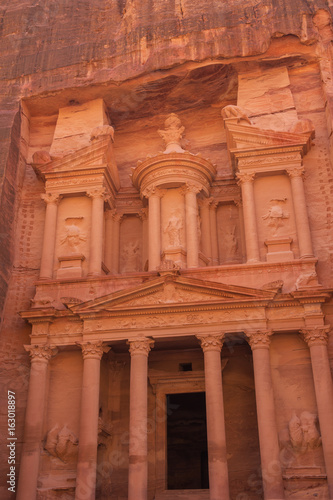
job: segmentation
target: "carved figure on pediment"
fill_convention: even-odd
[[[92,141],[97,140],[105,136],[107,136],[111,137],[112,141],[114,140],[114,128],[110,125],[102,125],[104,126],[99,126],[94,128],[91,133],[91,137],[90,140]]]
[[[282,204],[286,202],[286,198],[281,199],[271,199],[271,206],[266,215],[262,216],[263,220],[267,221],[267,224],[270,229],[272,236],[276,236],[280,228],[284,226],[284,220],[289,218],[289,213],[283,210]]]
[[[158,133],[165,143],[166,149],[163,153],[180,152],[185,152],[180,145],[180,142],[183,136],[185,129],[185,127],[181,125],[181,121],[177,115],[173,113],[171,113],[166,120],[164,124],[165,126],[165,130],[158,130]]]
[[[222,107],[221,114],[223,119],[237,118],[237,123],[244,121],[251,125],[253,125],[251,121],[248,117],[245,111],[241,107],[233,105],[228,105],[223,108]]]
[[[167,225],[164,229],[164,233],[168,234],[169,243],[168,247],[170,248],[181,247],[181,234],[183,227],[183,221],[180,215],[179,211],[175,211],[171,216]]]
[[[306,411],[303,411],[299,418],[294,411],[288,425],[290,438],[290,442],[292,447],[295,451],[304,452],[310,449],[315,449],[321,445],[321,439],[320,434],[317,427],[317,417],[316,415]]]
[[[158,268],[159,273],[161,273],[173,271],[176,273],[180,268],[180,266],[170,259],[165,259],[165,257]]]
[[[52,307],[53,303],[55,302],[54,298],[47,296],[41,296],[37,297],[37,296],[33,299],[31,299],[32,308],[47,308]]]
[[[310,134],[313,139],[315,135],[315,129],[313,124],[311,120],[307,119],[303,119],[299,120],[291,127],[289,131],[292,133],[306,134]]]
[[[317,286],[318,284],[318,277],[315,271],[314,272],[308,273],[304,273],[299,276],[296,281],[296,290],[302,289],[302,288],[310,286]]]
[[[122,260],[123,262],[122,270],[123,272],[138,271],[139,269],[139,249],[140,249],[138,241],[130,241],[123,246]]]
[[[41,150],[39,151],[37,151],[33,154],[32,159],[33,164],[38,165],[42,165],[50,162],[52,159],[50,155],[47,151]]]
[[[48,433],[45,441],[44,449],[52,456],[59,459],[65,463],[74,461],[77,455],[78,451],[78,440],[74,433],[68,429],[67,425],[65,425],[61,428],[57,423]]]
[[[70,254],[75,254],[80,253],[80,249],[81,243],[87,240],[86,236],[82,233],[80,228],[77,224],[81,223],[83,218],[78,218],[75,221],[71,218],[66,219],[67,223],[65,227],[65,234],[61,240],[60,244],[65,245],[66,251]]]

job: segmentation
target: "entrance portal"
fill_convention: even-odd
[[[208,473],[207,431],[206,426],[206,415],[205,392],[197,392],[193,393],[166,394],[167,410],[167,490],[201,489],[209,489]]]

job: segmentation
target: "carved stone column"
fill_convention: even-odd
[[[242,261],[247,258],[246,257],[246,249],[244,239],[245,230],[244,229],[244,223],[243,208],[242,204],[240,200],[235,200],[234,202],[236,206],[238,209],[239,216],[240,230],[240,243],[241,247]]]
[[[96,477],[97,457],[98,435],[99,399],[100,377],[100,363],[103,353],[109,351],[110,347],[104,347],[102,341],[80,343],[82,351],[83,359],[83,371],[81,401],[80,413],[79,444],[77,469],[75,499],[78,500],[95,500]]]
[[[243,214],[247,259],[248,262],[258,262],[260,258],[258,240],[258,235],[256,217],[254,193],[253,183],[255,174],[253,173],[238,173],[237,177],[240,183],[242,192]]]
[[[286,170],[290,178],[291,184],[295,217],[300,254],[300,258],[314,257],[313,252],[311,236],[308,218],[305,196],[303,181],[304,167],[297,167]]]
[[[211,247],[212,265],[219,265],[218,245],[217,228],[217,210],[218,202],[214,201],[211,198],[210,209],[210,225],[211,243]]]
[[[211,260],[212,256],[212,245],[211,241],[210,222],[210,213],[209,209],[210,201],[209,199],[200,200],[201,229],[202,233],[202,251],[205,256]]]
[[[112,259],[114,243],[113,242],[113,222],[114,224],[113,215],[113,210],[109,210],[105,212],[105,236],[104,259],[104,263],[111,273],[112,269],[112,265],[113,259]]]
[[[114,209],[113,214],[113,245],[112,260],[112,264],[111,269],[114,274],[118,274],[119,272],[119,263],[120,241],[120,226],[123,215],[118,213]]]
[[[148,198],[149,208],[148,230],[149,234],[148,241],[149,239],[149,271],[155,270],[159,267],[161,260],[161,198],[163,195],[163,190],[155,188],[150,190],[146,190],[143,195]]]
[[[309,347],[310,351],[315,391],[318,411],[318,415],[322,439],[322,443],[326,469],[329,491],[329,497],[333,499],[333,386],[327,347],[328,337],[328,331],[330,327],[326,326],[320,326],[316,328],[305,329],[301,331],[305,340]]]
[[[196,186],[187,184],[185,192],[185,204],[186,226],[186,238],[187,260],[187,268],[193,268],[198,267],[199,263],[199,252],[198,229],[198,215],[197,198],[197,194],[200,190]]]
[[[147,500],[148,474],[147,447],[147,400],[148,368],[148,354],[153,344],[153,340],[146,338],[129,341],[129,348],[131,359],[130,384],[130,411],[129,434],[129,466],[128,489],[128,500]]]
[[[279,500],[284,499],[284,492],[282,474],[279,453],[279,447],[272,379],[271,375],[270,354],[269,349],[271,331],[254,331],[246,333],[253,355],[253,360],[256,400],[260,449],[262,475],[265,500]]]
[[[149,257],[148,252],[148,241],[149,237],[148,228],[148,210],[149,209],[145,208],[141,210],[139,215],[142,221],[142,236],[143,240],[142,251],[142,270],[145,270],[145,266],[147,261]]]
[[[208,453],[209,479],[209,484],[210,500],[229,500],[229,494],[228,469],[227,462],[226,443],[223,396],[220,352],[221,354],[223,335],[200,335],[196,337],[200,340],[204,355],[205,379],[206,401],[207,427]]]
[[[37,483],[39,471],[39,463],[42,445],[43,423],[45,410],[46,392],[48,363],[52,356],[56,354],[57,348],[47,345],[33,345],[24,347],[30,353],[31,362],[30,377],[25,419],[24,436],[17,493],[16,500],[35,500],[37,491]]]
[[[101,275],[101,268],[103,253],[103,237],[104,215],[104,210],[105,188],[97,188],[87,192],[87,195],[92,198],[91,224],[90,245],[89,274],[90,275]]]
[[[55,249],[57,218],[57,214],[58,204],[60,200],[60,195],[49,193],[41,195],[46,204],[46,213],[45,217],[43,241],[42,254],[40,270],[40,279],[52,279],[53,275],[53,268]]]

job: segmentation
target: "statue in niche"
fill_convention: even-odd
[[[173,113],[171,113],[166,120],[164,124],[166,129],[162,130],[158,130],[158,133],[165,143],[166,149],[163,153],[180,152],[184,152],[180,144],[182,138],[185,130],[185,127],[181,125],[181,122],[177,115]]]
[[[227,229],[223,236],[225,257],[226,261],[230,261],[234,260],[237,256],[238,244],[238,240],[236,234],[236,227],[235,225]],[[221,229],[223,233],[223,228],[221,228]]]
[[[81,229],[77,224],[82,221],[83,217],[76,218],[67,218],[66,221],[67,225],[65,227],[65,232],[66,230],[65,236],[61,239],[61,244],[66,246],[66,248],[69,254],[75,254],[80,253],[80,247],[82,242],[86,241],[87,238],[81,233]]]
[[[284,211],[282,205],[286,202],[286,198],[281,199],[271,199],[271,206],[266,214],[262,218],[266,221],[271,233],[271,236],[274,237],[278,236],[279,229],[284,226],[284,220],[289,218],[289,213],[286,211]]]
[[[169,248],[181,247],[181,232],[183,228],[183,222],[181,217],[179,211],[175,211],[171,216],[167,225],[164,229],[164,233],[168,234],[169,244]]]
[[[306,411],[301,413],[300,417],[297,416],[295,412],[291,418],[288,425],[289,429],[290,441],[293,449],[302,452],[304,452],[309,449],[315,449],[321,445],[321,438],[319,432],[317,428],[317,417],[316,415]]]
[[[122,269],[123,272],[139,271],[139,249],[140,249],[138,241],[131,241],[124,245],[122,258],[124,263]]]

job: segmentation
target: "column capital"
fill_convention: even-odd
[[[148,355],[150,351],[154,344],[154,340],[145,337],[137,339],[129,340],[128,339],[127,343],[129,346],[129,350],[131,357],[135,355],[142,354],[146,355],[148,358]]]
[[[139,211],[138,216],[142,221],[144,221],[148,219],[148,208],[143,208]]]
[[[252,350],[257,349],[269,349],[270,343],[270,336],[274,333],[270,330],[256,330],[250,331],[251,330],[243,332],[245,333],[249,343]]]
[[[194,193],[196,196],[201,190],[201,188],[195,184],[193,183],[186,183],[186,184],[182,186],[183,193],[186,195],[188,193]]]
[[[88,341],[86,342],[77,342],[77,345],[81,346],[83,359],[96,359],[101,360],[103,354],[109,352],[110,348],[110,347],[103,344],[103,341]]]
[[[47,204],[58,204],[60,200],[62,197],[63,196],[58,193],[54,193],[48,192],[46,193],[41,195],[41,199]]]
[[[86,191],[87,196],[94,199],[95,198],[102,198],[103,200],[107,200],[108,196],[105,187],[100,187],[98,188],[94,188]]]
[[[154,185],[153,185],[142,190],[141,193],[143,196],[149,199],[151,197],[157,197],[162,198],[166,192],[168,190],[160,188],[159,188]]]
[[[35,345],[25,345],[24,348],[29,354],[31,359],[31,362],[38,361],[42,361],[48,363],[48,362],[51,358],[57,354],[58,350],[56,346],[48,345],[44,344],[44,345],[33,344]]]
[[[119,213],[116,209],[113,209],[111,212],[110,218],[111,216],[112,218],[115,222],[119,222],[124,218],[124,214]]]
[[[307,343],[309,347],[316,345],[325,345],[326,347],[328,340],[328,331],[329,333],[331,327],[329,325],[325,325],[323,326],[319,326],[307,329],[304,329],[300,330],[301,333],[305,342]]]
[[[219,202],[213,198],[210,198],[208,199],[209,203],[210,209],[215,210],[217,209]]]
[[[236,174],[237,180],[238,178],[238,183],[239,185],[245,183],[251,183],[253,182],[255,177],[255,173],[253,172],[240,172]]]
[[[204,199],[199,198],[198,201],[198,206],[201,208],[208,208],[208,210],[211,202],[211,198],[202,198]]]
[[[199,335],[195,335],[200,342],[203,352],[210,351],[216,351],[220,352],[222,348],[224,338],[224,334],[223,333],[219,333],[217,334]]]
[[[295,167],[287,168],[286,171],[290,178],[298,177],[302,177],[304,174],[305,169],[304,168],[303,166],[299,166]]]

